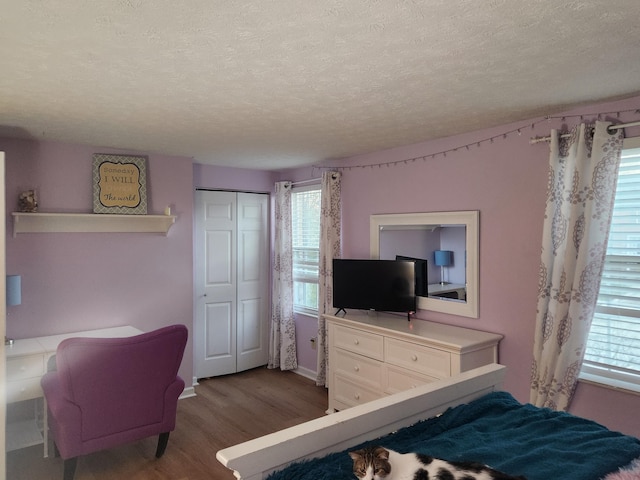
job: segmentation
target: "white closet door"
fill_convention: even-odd
[[[268,272],[269,260],[268,237],[268,195],[210,191],[197,191],[195,201],[195,282],[196,294],[194,328],[194,372],[197,379],[233,373],[266,364],[268,360]]]
[[[197,191],[195,205],[195,281],[196,297],[194,329],[194,372],[197,379],[236,372],[236,247],[236,194],[231,192]]]
[[[269,300],[268,275],[269,261],[268,238],[268,196],[259,194],[238,193],[238,238],[237,285],[237,372],[268,364],[268,324]]]

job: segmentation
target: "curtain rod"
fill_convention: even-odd
[[[312,179],[305,180],[301,181],[293,182],[292,181],[291,186],[295,186],[302,185],[310,183],[316,183],[321,181],[323,179],[319,178],[314,178]]]
[[[633,122],[614,125],[607,127],[607,129],[611,134],[613,130],[623,129],[627,127],[640,126],[640,121],[636,121],[638,122]],[[542,142],[547,142],[551,140],[550,135],[545,137],[534,137],[530,139],[529,143],[534,144]],[[561,133],[560,138],[567,138],[571,135],[567,133],[562,135]]]

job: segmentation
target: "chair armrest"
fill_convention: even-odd
[[[183,393],[184,389],[185,383],[181,377],[176,376],[176,380],[166,389],[164,403],[165,407],[163,415],[163,423],[170,427],[165,431],[171,431],[175,429],[176,416],[177,404],[179,396]]]

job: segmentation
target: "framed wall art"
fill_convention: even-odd
[[[138,156],[103,154],[93,154],[93,213],[124,214],[134,214],[143,215],[147,213],[147,196],[146,173],[147,156]]]

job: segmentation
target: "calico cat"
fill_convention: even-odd
[[[373,446],[348,453],[353,460],[353,471],[356,477],[361,480],[527,480],[522,476],[513,476],[497,471],[486,465],[472,462],[451,462],[421,454],[411,453],[403,454],[378,446]]]

